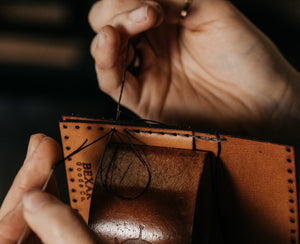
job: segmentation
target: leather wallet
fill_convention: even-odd
[[[156,125],[133,125],[119,122],[69,116],[64,116],[60,123],[61,134],[64,153],[67,159],[65,163],[69,190],[70,204],[83,218],[97,234],[102,243],[247,243],[272,243],[276,244],[291,243],[298,243],[298,204],[294,147],[240,138],[221,134],[217,135],[188,130],[160,127]]]

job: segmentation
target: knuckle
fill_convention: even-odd
[[[41,133],[39,133],[31,135],[30,140],[31,141],[34,143],[38,143],[39,142],[45,137],[46,137],[46,135]]]
[[[90,10],[89,14],[88,15],[88,21],[92,29],[93,29],[96,33],[98,29],[101,28],[102,19],[101,15],[102,16],[101,12],[102,6],[102,1],[99,1],[95,3]]]

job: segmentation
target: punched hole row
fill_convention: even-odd
[[[75,125],[75,129],[77,129],[77,130],[81,128],[79,125]],[[93,130],[91,129],[94,127],[90,126],[85,127],[89,130]],[[67,125],[63,125],[63,128],[66,129],[69,127]],[[100,128],[99,126],[99,130],[101,130],[101,131],[105,129],[101,126]]]
[[[290,218],[290,222],[291,224],[295,224],[296,221],[294,217]],[[291,240],[290,238],[291,243],[296,243],[296,238],[293,236],[291,236]],[[292,174],[293,172],[294,171],[290,168],[286,170],[288,174]],[[291,214],[295,214],[295,212],[294,208],[291,207],[289,211]],[[290,232],[292,235],[296,234],[296,229],[291,229]],[[288,157],[286,160],[287,163],[292,163],[292,159]],[[289,203],[293,204],[295,203],[294,199],[290,198],[289,201]],[[294,182],[292,179],[288,179],[288,183],[291,184],[295,183]],[[290,188],[289,190],[288,190],[290,194],[294,194],[294,190]],[[286,150],[286,152],[290,153],[291,152],[291,148],[287,147]]]

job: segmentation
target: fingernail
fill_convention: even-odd
[[[105,43],[106,37],[107,37],[105,33],[101,30],[98,35],[97,46],[101,46]]]
[[[145,5],[135,10],[129,14],[130,19],[136,22],[141,22],[146,20],[148,16],[148,5]]]
[[[48,202],[48,198],[42,193],[38,190],[31,190],[27,192],[26,192],[23,197],[22,202],[25,210],[29,212],[33,213],[37,212],[40,208]]]

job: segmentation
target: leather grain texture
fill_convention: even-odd
[[[64,117],[60,124],[65,157],[80,146],[86,139],[90,142],[109,132],[113,128],[118,132],[118,136],[113,139],[113,143],[126,142],[126,133],[130,133],[134,145],[142,145],[183,149],[198,150],[212,153],[218,158],[216,167],[212,168],[214,199],[213,206],[220,222],[220,231],[216,229],[215,234],[222,237],[214,243],[220,243],[220,239],[224,239],[224,243],[298,243],[298,215],[296,179],[295,156],[293,147],[265,142],[237,138],[225,135],[216,136],[210,134],[185,130],[167,129],[146,126],[144,127],[118,124],[113,122],[73,117]],[[108,137],[101,140],[73,156],[66,163],[66,167],[70,193],[71,206],[79,211],[83,218],[88,222],[89,209],[91,198],[92,190],[99,162]]]
[[[146,186],[148,179],[148,173],[144,166],[130,146],[125,144],[117,145],[113,143],[105,154],[106,158],[101,169],[99,169],[94,188],[93,200],[91,206],[89,224],[101,239],[101,243],[112,243],[115,241],[122,243],[129,240],[144,240],[154,244],[163,243],[191,243],[196,201],[200,181],[205,165],[209,158],[207,152],[203,152],[188,150],[153,147],[137,146],[136,148],[145,159],[151,169],[151,182],[149,187],[144,194],[136,199],[127,201],[118,198],[115,196],[131,197],[137,196]],[[208,204],[202,208],[203,212],[202,216],[207,216],[206,221],[201,227],[201,233],[204,228],[204,235],[210,235],[211,224],[208,223],[212,217],[210,206],[212,206],[212,200]],[[198,204],[201,202],[204,205],[202,200],[206,200],[209,193],[205,192],[205,199],[200,192]],[[205,185],[207,191],[211,191],[211,186],[208,181]],[[202,239],[209,239],[202,235]],[[106,191],[108,187],[111,191]],[[99,176],[102,171],[102,177]]]

